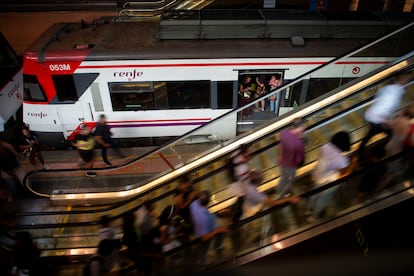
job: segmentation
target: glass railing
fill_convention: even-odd
[[[191,172],[198,166],[207,162],[211,162],[220,155],[228,154],[243,143],[251,143],[257,138],[254,134],[261,128],[260,135],[273,132],[275,127],[280,128],[286,126],[297,111],[302,111],[300,116],[306,115],[305,106],[310,103],[316,103],[317,99],[334,91],[341,95],[339,87],[350,87],[361,78],[372,77],[383,68],[391,68],[400,57],[408,53],[413,49],[411,41],[414,33],[414,22],[392,33],[342,57],[334,60],[286,84],[267,95],[226,114],[211,122],[189,133],[129,164],[135,168],[137,181],[131,179],[121,185],[104,185],[101,190],[98,185],[80,185],[77,181],[62,188],[54,189],[53,180],[60,180],[65,177],[78,177],[84,174],[73,170],[61,171],[46,171],[30,174],[27,178],[28,185],[33,192],[48,197],[57,202],[63,200],[88,204],[92,204],[96,201],[109,203],[130,198],[157,188],[165,187],[165,183],[171,182],[179,176]],[[279,99],[276,113],[250,112],[258,102],[275,94]],[[331,76],[329,82],[322,85],[318,85],[321,79],[327,76]],[[43,178],[48,179],[49,186],[41,181],[36,182],[36,178]],[[371,78],[371,82],[365,82],[362,86],[368,86],[375,82],[375,78]],[[113,175],[101,177],[112,177],[117,168],[108,170]],[[151,167],[150,174],[144,169]],[[322,108],[325,102],[320,102]]]
[[[210,245],[209,250],[203,259],[198,258],[201,242],[196,240],[166,253],[173,261],[165,269],[177,271],[194,271],[211,268],[216,269],[233,267],[242,265],[282,250],[329,231],[409,199],[414,197],[414,185],[412,168],[408,168],[394,177],[393,183],[380,190],[366,194],[365,197],[359,197],[359,189],[365,179],[364,175],[384,173],[384,167],[389,169],[397,164],[403,164],[407,162],[407,156],[401,154],[382,161],[368,168],[362,169],[349,176],[326,185],[301,194],[299,204],[286,204],[270,208],[230,226],[228,232],[217,236],[221,241],[220,250],[216,250],[213,239]],[[328,203],[325,209],[323,218],[308,217],[307,211],[313,199],[334,190],[336,194]],[[222,219],[221,226],[226,226],[226,221]]]
[[[400,154],[386,159],[372,166],[360,169],[348,176],[320,187],[315,188],[309,191],[309,186],[304,186],[303,191],[298,195],[301,200],[293,205],[288,203],[267,209],[253,216],[244,219],[235,224],[230,225],[229,219],[223,218],[218,219],[218,226],[229,226],[229,231],[220,237],[225,247],[217,253],[212,243],[204,260],[207,264],[216,266],[231,262],[238,265],[244,264],[301,242],[353,221],[414,197],[414,186],[412,169],[408,168],[395,175],[391,184],[378,191],[367,194],[363,197],[357,196],[361,184],[365,175],[384,170],[384,166],[389,168],[407,162],[407,156]],[[90,255],[94,254],[99,240],[95,232],[87,232],[78,227],[72,230],[70,235],[63,233],[55,233],[60,229],[48,227],[30,230],[33,236],[39,236],[42,231],[51,236],[36,239],[37,243],[43,252],[43,256]],[[205,266],[200,265],[200,259],[196,259],[199,248],[200,241],[195,240],[165,253],[166,257],[174,259],[173,266],[164,267],[163,269],[198,269]],[[332,198],[327,205],[323,217],[310,219],[306,214],[310,201],[314,198],[332,189],[336,190],[337,196]],[[0,238],[0,242],[6,241],[9,248],[13,246],[8,233],[5,237]],[[88,229],[97,231],[98,227]],[[123,234],[118,232],[118,238]],[[73,228],[69,224],[68,228]],[[83,225],[90,228],[91,226]]]
[[[20,215],[16,217],[21,229],[29,229],[43,248],[59,250],[70,246],[74,248],[79,247],[96,247],[97,240],[96,233],[99,227],[98,222],[100,216],[104,214],[114,217],[114,225],[118,231],[118,235],[122,235],[120,227],[123,213],[136,209],[145,199],[150,198],[156,202],[158,210],[162,210],[165,206],[174,202],[174,186],[161,191],[157,189],[147,193],[145,197],[141,197],[117,207],[111,207],[104,211],[84,211],[61,213],[48,213]],[[299,170],[299,176],[306,176],[312,168],[318,156],[318,149],[335,133],[340,130],[345,130],[350,133],[355,147],[366,131],[362,116],[376,90],[383,85],[386,80],[374,86],[370,87],[348,97],[338,100],[333,104],[309,114],[306,118],[310,123],[309,129],[305,134],[305,138],[308,142],[306,148],[306,165]],[[267,191],[277,186],[279,173],[276,161],[272,164],[261,164],[257,160],[263,159],[265,155],[271,160],[277,160],[277,132],[263,138],[251,146],[255,169],[263,173],[263,184],[258,188],[262,191]],[[204,171],[197,171],[199,178],[195,185],[201,190],[208,189],[213,192],[212,203],[209,210],[216,212],[232,205],[234,198],[227,188],[230,183],[225,170],[217,168],[214,172],[204,167]],[[216,187],[210,181],[215,178],[219,180],[220,185]],[[414,85],[410,84],[406,89],[413,92]],[[407,101],[414,93],[406,93]],[[263,148],[257,143],[263,142]]]

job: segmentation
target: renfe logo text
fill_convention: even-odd
[[[142,76],[143,74],[143,72],[141,71],[137,71],[137,69],[132,70],[134,71],[128,71],[114,72],[114,77],[124,78],[128,78],[129,82],[130,81]]]
[[[36,117],[41,119],[48,116],[46,115],[48,114],[46,114],[42,112],[27,112],[27,116],[32,117]]]

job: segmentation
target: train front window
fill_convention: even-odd
[[[57,98],[59,102],[64,102],[71,101],[69,102],[77,101],[78,99],[78,95],[74,81],[73,76],[74,75],[53,75],[52,77],[56,92]]]
[[[29,101],[37,102],[41,101],[47,101],[45,94],[36,76],[34,75],[29,75],[25,74],[24,77],[24,100]]]
[[[114,111],[126,111],[145,110],[149,110],[154,109],[154,99],[153,86],[152,82],[112,82],[108,83],[112,105]]]

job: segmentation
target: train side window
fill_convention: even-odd
[[[234,94],[233,87],[233,81],[224,81],[222,82],[217,82],[217,88],[218,108],[221,109],[232,109],[233,105],[233,92]]]
[[[43,102],[47,101],[47,99],[43,90],[37,78],[37,76],[33,75],[29,75],[25,74],[24,77],[24,99],[28,101],[39,102]]]
[[[153,82],[110,82],[108,84],[112,103],[113,111],[126,111],[145,110],[149,110],[154,109],[154,103]]]
[[[313,99],[333,90],[342,85],[343,85],[353,79],[351,78],[311,78],[309,82],[309,86],[307,94],[307,100]]]
[[[182,81],[178,82],[166,82],[167,86],[169,109],[188,109],[207,108],[211,108],[210,97],[210,81]]]
[[[75,83],[74,82],[73,75],[53,75],[52,78],[55,87],[57,98],[59,102],[73,101],[77,101],[78,99],[78,95],[76,89]]]
[[[168,109],[168,102],[167,87],[166,82],[154,82],[154,90],[155,108],[158,109]]]

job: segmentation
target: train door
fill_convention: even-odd
[[[243,111],[239,116],[242,120],[246,119],[250,120],[256,118],[266,119],[262,116],[277,116],[279,113],[279,109],[284,106],[286,99],[290,97],[290,93],[287,91],[283,91],[275,95],[271,95],[267,98],[264,97],[266,94],[270,94],[285,82],[285,73],[286,69],[273,69],[271,70],[247,70],[239,71],[238,98],[238,103],[239,107],[247,104],[255,100],[260,97],[263,97],[263,100]],[[270,112],[263,112],[268,111]]]
[[[67,104],[65,105],[58,105],[57,110],[57,115],[59,120],[61,124],[62,130],[63,133],[65,138],[69,137],[76,129],[79,125],[81,122],[85,121],[84,111],[82,106],[79,104]]]
[[[98,74],[75,74],[71,75],[53,75],[52,78],[56,92],[57,114],[65,138],[71,135],[76,130],[80,123],[93,120],[93,114],[88,110],[88,106],[90,106],[90,96],[84,94],[85,92],[93,81],[95,80]]]

